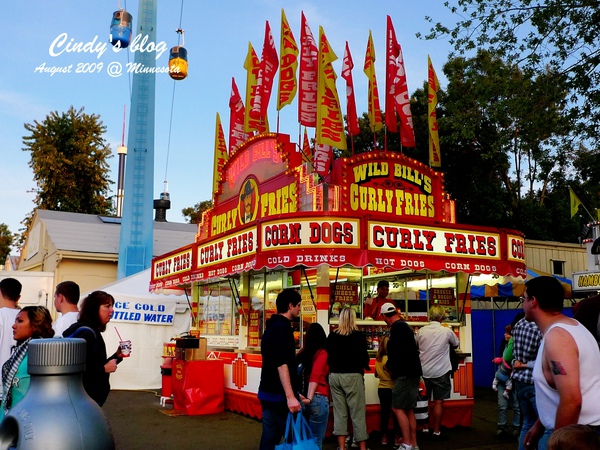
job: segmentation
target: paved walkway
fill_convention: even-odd
[[[157,393],[146,391],[112,391],[103,409],[111,425],[118,450],[152,450],[173,449],[184,450],[191,449],[214,450],[257,450],[262,426],[259,421],[229,412],[205,416],[187,416],[175,414],[171,407],[161,408]],[[515,440],[500,440],[495,437],[496,425],[496,393],[489,389],[477,389],[472,428],[455,428],[447,431],[448,440],[440,443],[423,441],[419,442],[420,450],[482,449],[495,450],[514,450],[518,447]],[[374,436],[367,444],[371,450],[391,450],[392,446],[382,446]],[[323,450],[336,450],[337,444],[335,437],[326,438],[323,446]]]

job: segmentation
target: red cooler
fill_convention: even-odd
[[[199,415],[220,413],[224,411],[224,360],[211,360],[189,361],[174,359],[172,371],[174,409],[184,412],[188,415]]]

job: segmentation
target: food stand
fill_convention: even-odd
[[[319,322],[328,332],[335,328],[340,308],[348,306],[356,309],[359,326],[366,335],[371,349],[373,370],[375,351],[380,336],[387,332],[386,323],[362,318],[363,301],[375,295],[377,282],[383,278],[390,282],[389,298],[395,302],[410,325],[416,328],[427,324],[427,309],[436,302],[447,309],[447,320],[443,323],[459,335],[461,363],[453,379],[452,397],[445,403],[444,426],[470,426],[473,406],[472,346],[469,286],[473,277],[505,275],[525,278],[524,237],[517,231],[455,224],[454,203],[444,191],[443,174],[400,153],[375,151],[335,160],[328,176],[318,175],[286,135],[267,133],[250,138],[233,153],[222,167],[212,209],[205,212],[194,243],[153,260],[151,291],[182,285],[191,287],[194,315],[192,332],[208,339],[209,350],[224,360],[225,409],[260,418],[261,410],[257,396],[261,366],[260,341],[266,319],[276,312],[275,298],[282,289],[292,287],[299,289],[303,298],[300,320],[293,324],[298,348],[302,345],[302,334],[311,322]],[[368,429],[379,429],[377,381],[372,370],[365,375]]]

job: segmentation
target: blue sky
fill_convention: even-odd
[[[338,59],[333,65],[340,76],[345,41],[348,40],[355,66],[353,73],[359,115],[367,108],[367,79],[362,70],[368,34],[372,31],[377,56],[376,70],[382,98],[385,81],[385,37],[386,15],[391,16],[403,51],[410,93],[420,87],[427,77],[427,54],[431,56],[443,89],[445,80],[441,71],[451,49],[447,41],[424,41],[415,37],[416,32],[426,33],[431,28],[425,20],[426,14],[437,20],[454,20],[440,1],[424,0],[418,2],[379,0],[372,2],[330,0],[289,2],[274,0],[223,1],[218,2],[184,1],[176,0],[158,2],[157,43],[164,42],[169,48],[177,44],[176,27],[185,28],[185,46],[188,51],[189,75],[185,80],[175,82],[166,74],[157,75],[156,94],[154,199],[163,191],[163,181],[167,179],[172,203],[167,219],[176,222],[184,221],[180,209],[211,198],[215,116],[219,111],[226,136],[228,131],[231,76],[235,77],[243,98],[246,73],[243,67],[249,41],[260,56],[264,36],[265,20],[269,21],[278,49],[281,11],[282,6],[298,43],[300,36],[300,17],[303,10],[315,38],[321,25]],[[0,223],[6,223],[12,232],[20,231],[20,223],[33,208],[33,174],[28,165],[30,153],[23,151],[24,124],[43,120],[51,111],[66,112],[72,104],[76,108],[85,107],[86,114],[99,114],[107,130],[105,137],[115,156],[110,159],[113,194],[116,189],[118,166],[117,148],[121,141],[124,104],[129,111],[129,92],[131,80],[127,75],[111,78],[105,69],[111,62],[133,62],[134,52],[113,53],[109,43],[105,54],[90,52],[50,54],[51,43],[64,34],[75,42],[107,43],[112,13],[118,9],[118,1],[87,2],[68,0],[49,2],[45,0],[28,0],[26,14],[19,2],[7,2],[0,22],[4,36],[0,57],[3,62],[0,72],[0,146],[3,155],[1,169],[3,193],[0,197]],[[280,112],[280,131],[298,139],[297,105],[295,101]],[[73,73],[79,63],[104,63],[99,73]],[[43,63],[47,67],[64,67],[73,64],[72,73],[53,74],[35,72]],[[137,24],[138,1],[120,1],[134,17],[134,31]],[[277,91],[276,85],[269,106],[269,116],[274,129]],[[157,60],[157,67],[167,67],[168,51]],[[345,110],[343,79],[338,77],[338,89]]]

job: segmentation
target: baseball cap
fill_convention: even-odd
[[[395,306],[391,303],[387,302],[381,306],[380,314],[384,315],[385,314],[396,312],[397,312],[397,310]]]

